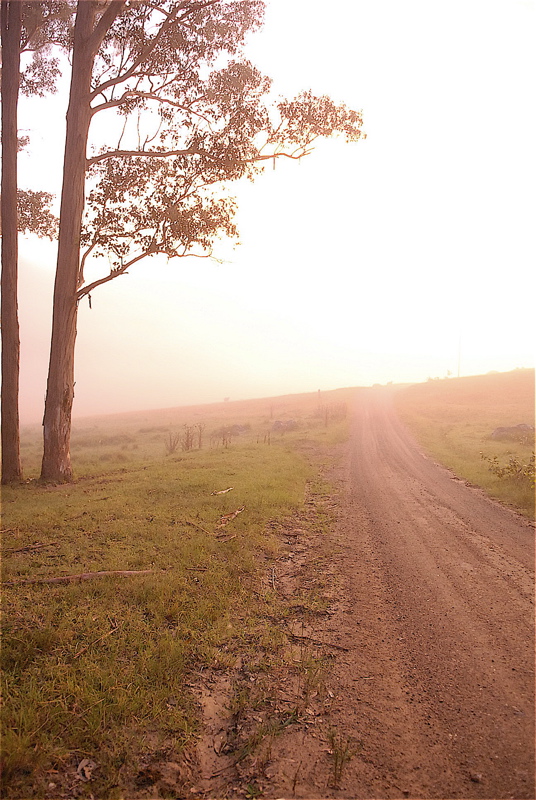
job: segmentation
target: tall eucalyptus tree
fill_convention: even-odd
[[[48,209],[52,196],[46,192],[21,189],[18,185],[17,154],[24,143],[18,136],[18,101],[20,92],[29,95],[40,95],[53,90],[58,71],[58,61],[47,52],[52,44],[67,46],[69,35],[69,20],[73,10],[68,3],[21,2],[21,0],[0,0],[0,21],[2,53],[1,116],[2,146],[1,198],[1,259],[2,265],[1,284],[2,356],[1,366],[2,384],[1,405],[2,483],[16,482],[22,478],[20,453],[19,410],[19,380],[20,346],[18,311],[18,233],[27,231],[52,238],[55,231],[55,219]],[[32,57],[21,72],[21,53],[31,53]]]
[[[286,157],[296,160],[309,153],[316,138],[342,132],[350,142],[361,137],[361,114],[306,91],[293,100],[268,103],[270,83],[242,54],[245,37],[260,27],[264,10],[263,0],[82,0],[77,4],[67,122],[50,360],[45,406],[42,481],[71,481],[70,439],[78,304],[97,287],[124,274],[133,263],[161,253],[168,257],[209,256],[218,235],[238,236],[233,220],[235,203],[228,193],[227,184],[245,176],[253,179],[267,159]],[[105,112],[122,122],[116,139],[88,153],[91,120]],[[87,283],[83,272],[89,256],[107,255],[111,270]]]

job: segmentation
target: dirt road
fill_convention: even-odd
[[[393,797],[393,788],[414,797],[534,798],[534,638],[533,615],[534,585],[534,530],[531,525],[464,484],[422,454],[394,413],[389,392],[362,392],[358,400],[348,466],[347,500],[340,521],[339,537],[346,538],[344,563],[349,597],[353,600],[345,635],[355,654],[339,672],[346,691],[339,710],[350,709],[359,738],[364,739],[362,771],[356,758],[347,770],[354,773],[356,796]]]
[[[312,638],[337,644],[330,666],[328,703],[317,707],[316,718],[279,736],[272,745],[264,792],[266,797],[427,798],[534,798],[534,527],[521,517],[491,501],[425,456],[394,413],[389,390],[363,390],[358,394],[351,440],[343,460],[335,528],[324,565],[336,584],[329,613],[315,620]],[[347,742],[352,753],[337,782],[330,778],[334,742],[326,732],[336,732],[335,746],[342,752]],[[319,557],[322,542],[300,557],[304,570]],[[297,557],[294,553],[289,579],[298,580]]]

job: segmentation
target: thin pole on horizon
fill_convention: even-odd
[[[461,355],[461,344],[462,338],[460,333],[458,345],[458,361],[457,376],[459,379],[460,375]]]

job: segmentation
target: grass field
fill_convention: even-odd
[[[496,428],[514,426],[523,423],[534,426],[534,369],[521,369],[506,373],[498,373],[454,379],[434,380],[402,389],[395,394],[395,401],[398,412],[427,452],[458,475],[483,488],[492,496],[520,510],[529,517],[534,518],[534,490],[528,481],[519,481],[496,477],[489,469],[489,462],[482,459],[481,454],[490,458],[497,456],[499,464],[506,464],[511,457],[517,457],[521,463],[528,463],[534,450],[534,441],[496,441],[490,437]]]
[[[302,509],[307,496],[319,489],[319,469],[331,445],[347,437],[346,403],[351,402],[352,390],[78,420],[74,426],[72,453],[76,482],[57,486],[39,486],[40,428],[24,429],[22,452],[27,483],[17,487],[3,487],[2,545],[3,617],[2,797],[127,797],[149,754],[164,748],[172,761],[196,738],[198,714],[188,682],[189,674],[233,660],[233,641],[257,651],[271,631],[266,619],[259,627],[258,615],[271,604],[270,587],[263,584],[258,575],[280,547],[271,521],[291,517]],[[23,582],[92,572],[154,570],[126,577],[117,575],[59,583]],[[273,431],[276,420],[288,426]],[[256,626],[251,644],[246,633]],[[315,524],[326,524],[321,514]],[[234,518],[224,517],[243,508]]]

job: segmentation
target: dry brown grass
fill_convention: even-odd
[[[521,423],[534,425],[535,391],[534,369],[521,369],[510,372],[431,381],[400,390],[395,397],[398,412],[428,452],[460,476],[482,487],[492,496],[521,510],[529,516],[534,517],[534,493],[529,484],[501,479],[491,473],[480,454],[490,457],[497,455],[501,462],[513,455],[527,463],[534,449],[534,443],[523,444],[519,442],[492,440],[491,435],[496,428],[514,426]]]

